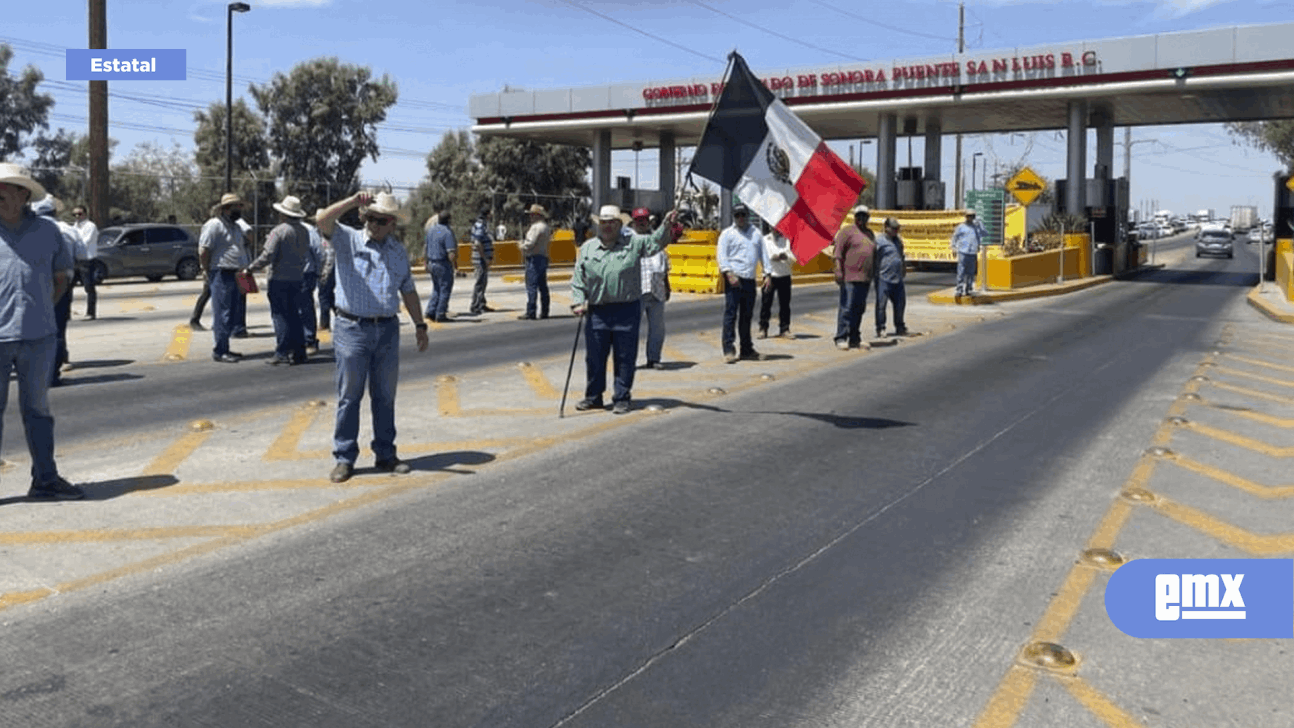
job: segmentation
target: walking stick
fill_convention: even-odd
[[[584,313],[581,313],[578,317],[577,329],[567,373],[565,383],[559,408],[559,418],[564,418],[564,407],[567,397],[575,359],[584,320]]]

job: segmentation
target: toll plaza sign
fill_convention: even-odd
[[[937,61],[926,63],[896,63],[866,67],[830,69],[819,72],[761,76],[761,81],[772,91],[782,97],[806,97],[858,92],[871,92],[1033,78],[1045,78],[1095,73],[1100,65],[1097,53],[1092,50],[1058,50],[1054,52],[967,59],[961,62]],[[724,88],[721,81],[709,81],[642,87],[641,96],[648,106],[706,103],[718,98]]]
[[[1005,187],[1019,203],[1027,207],[1031,204],[1041,195],[1045,188],[1045,181],[1029,168],[1025,166],[1011,178],[1007,182]]]

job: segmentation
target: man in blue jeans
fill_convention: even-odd
[[[282,201],[272,205],[280,220],[267,237],[264,251],[243,272],[249,275],[269,266],[267,292],[276,339],[275,355],[266,363],[277,366],[288,366],[304,363],[307,359],[306,344],[306,331],[301,312],[309,299],[303,285],[306,270],[312,254],[309,231],[302,222],[306,215],[297,197],[289,195]]]
[[[532,204],[528,210],[530,224],[519,246],[524,258],[527,301],[524,314],[517,318],[524,320],[545,319],[549,317],[550,306],[550,296],[547,277],[550,259],[549,248],[552,234],[551,229],[546,220],[546,209],[537,204]]]
[[[442,323],[448,322],[448,307],[453,288],[457,255],[457,243],[451,228],[451,213],[449,209],[445,209],[427,221],[424,242],[425,267],[432,283],[432,292],[428,300],[424,314],[427,319]]]
[[[957,278],[955,296],[972,296],[977,274],[977,257],[985,231],[982,224],[978,222],[975,210],[968,210],[965,215],[965,222],[956,227],[949,245],[957,256]]]
[[[428,348],[428,335],[405,248],[394,235],[396,222],[407,223],[408,215],[391,194],[383,192],[375,196],[361,192],[333,204],[319,214],[317,223],[320,233],[330,240],[334,258],[335,300],[333,335],[338,400],[334,432],[333,454],[336,464],[329,477],[336,484],[351,478],[358,455],[359,414],[366,384],[369,390],[374,436],[371,445],[378,471],[402,474],[412,471],[410,465],[396,456],[395,402],[399,362],[399,308],[402,301],[415,326],[418,352]],[[362,231],[337,222],[342,215],[358,207],[363,226]]]
[[[244,243],[244,230],[237,223],[241,216],[243,203],[236,193],[225,193],[211,212],[212,217],[203,225],[199,239],[199,261],[204,274],[210,285],[214,336],[213,360],[224,363],[238,363],[242,355],[229,349],[229,340],[239,325],[240,304],[244,301],[235,277],[249,262]]]
[[[867,226],[870,216],[869,208],[860,204],[853,210],[853,224],[839,230],[834,239],[834,278],[840,289],[837,329],[834,338],[837,348],[841,350],[862,348],[860,327],[875,266],[875,253],[876,247],[873,234]]]
[[[53,305],[70,287],[75,259],[63,243],[63,236],[55,221],[35,215],[28,203],[45,197],[44,189],[16,164],[0,163],[0,295],[0,383],[0,428],[8,400],[10,374],[16,371],[22,419],[32,462],[29,498],[70,500],[84,498],[84,492],[59,476],[55,460],[54,423],[48,396],[58,339]]]
[[[749,211],[746,205],[737,205],[732,209],[733,224],[722,232],[717,243],[717,263],[725,283],[725,304],[721,342],[726,363],[735,363],[738,359],[763,360],[764,356],[754,349],[751,332],[757,286],[755,278],[757,266],[762,264],[764,271],[769,270],[770,263],[760,229],[749,221]],[[740,354],[735,348],[739,338]]]

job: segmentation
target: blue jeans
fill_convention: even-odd
[[[16,370],[21,414],[32,464],[31,472],[33,484],[47,485],[59,478],[54,457],[54,420],[49,404],[48,392],[58,344],[56,333],[40,339],[0,342],[0,399],[0,437],[3,429],[3,413],[7,407],[10,375]]]
[[[604,304],[589,307],[585,326],[587,383],[584,397],[591,399],[601,399],[606,388],[606,363],[609,354],[613,354],[614,378],[613,402],[630,401],[635,372],[641,313],[640,300],[626,303]]]
[[[959,253],[957,265],[957,281],[956,286],[957,290],[964,294],[968,294],[974,289],[976,280],[977,268],[977,253]]]
[[[267,288],[267,297],[270,305],[271,317],[276,338],[275,356],[283,359],[304,360],[306,356],[304,326],[300,314],[303,296],[301,281],[289,281],[269,280]]]
[[[454,268],[447,259],[445,260],[433,261],[428,264],[432,285],[432,292],[428,299],[425,311],[425,318],[433,320],[447,316],[450,297],[452,292],[455,273]]]
[[[335,300],[335,274],[330,274],[329,276],[320,280],[317,294],[319,306],[319,328],[327,330],[331,328],[331,316]]]
[[[888,301],[893,303],[895,328],[898,333],[906,332],[905,316],[906,300],[905,285],[903,281],[891,283],[878,278],[876,288],[875,326],[879,334],[885,330],[887,322],[886,310]]]
[[[658,299],[650,293],[645,293],[642,298],[642,305],[647,323],[646,352],[646,359],[648,363],[660,362],[666,333],[665,326],[665,301]]]
[[[547,276],[549,257],[536,255],[525,258],[525,281],[527,297],[525,315],[532,317],[536,316],[536,298],[539,305],[538,311],[539,315],[546,318],[549,314],[550,304],[550,299]]]
[[[229,340],[236,328],[239,303],[246,300],[240,293],[236,279],[236,271],[231,269],[219,269],[212,272],[210,283],[213,320],[212,328],[214,340],[213,355],[220,356],[229,353]]]
[[[736,286],[729,284],[725,277],[725,305],[722,332],[722,349],[725,354],[736,353],[734,346],[739,335],[741,348],[739,353],[748,354],[754,350],[751,334],[751,327],[756,297],[756,284],[754,279],[739,278]]]
[[[333,328],[333,349],[336,362],[336,380],[338,399],[334,432],[333,455],[336,462],[354,465],[359,453],[358,441],[360,407],[366,384],[368,388],[374,437],[370,446],[378,461],[395,459],[396,455],[395,399],[398,377],[399,355],[399,321],[395,318],[382,322],[358,322],[337,316]]]
[[[317,331],[317,321],[314,300],[314,293],[318,280],[318,273],[305,273],[300,285],[300,297],[298,301],[298,310],[302,325],[305,346],[318,346]]]
[[[788,332],[790,327],[790,320],[791,276],[770,277],[770,286],[761,292],[760,301],[759,328],[763,332],[768,330],[771,318],[773,298],[775,294],[778,299],[778,312],[779,332]]]
[[[871,281],[862,282],[846,282],[839,284],[840,288],[839,306],[837,330],[834,338],[836,342],[846,341],[849,346],[855,347],[861,344],[860,323],[864,313]]]

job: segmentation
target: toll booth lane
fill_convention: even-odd
[[[326,386],[315,399],[254,408],[214,420],[197,411],[188,423],[138,435],[59,443],[59,469],[90,494],[85,502],[31,503],[25,499],[27,456],[20,437],[8,441],[2,466],[0,550],[8,567],[0,575],[0,610],[36,603],[174,565],[289,529],[303,527],[415,490],[463,483],[453,479],[548,448],[570,444],[691,405],[720,403],[725,396],[903,348],[927,346],[952,330],[1008,315],[1007,311],[947,309],[915,301],[909,305],[909,324],[917,336],[879,341],[871,351],[841,352],[831,345],[835,314],[797,312],[794,338],[760,340],[767,361],[724,364],[718,352],[721,301],[711,296],[693,296],[715,302],[714,328],[667,338],[665,360],[690,363],[684,368],[639,371],[635,385],[635,411],[626,416],[573,410],[577,396],[568,399],[563,419],[557,416],[569,355],[433,376],[402,375],[397,411],[400,453],[415,469],[403,477],[374,471],[371,452],[361,453],[355,478],[341,485],[329,482],[334,399]],[[74,362],[117,362],[121,366],[73,368],[64,378],[80,387],[122,376],[147,376],[135,367],[176,366],[198,378],[211,363],[206,352],[210,333],[189,331],[186,323],[199,288],[195,284],[165,284],[101,292],[99,321],[73,321],[68,338]],[[491,301],[501,312],[483,317],[485,325],[522,326],[514,317],[524,304],[523,286],[502,284],[492,288]],[[260,334],[269,318],[263,295],[249,298],[249,324]],[[256,335],[238,344],[249,357],[270,352],[274,338]],[[360,442],[372,439],[364,416]],[[556,291],[554,306],[565,305]],[[572,386],[578,392],[582,371]]]
[[[1294,457],[1294,367],[1284,363],[1294,351],[1294,335],[1265,324],[1229,324],[1186,381],[1088,542],[1075,549],[1075,562],[1021,646],[1020,651],[973,725],[977,728],[1016,726],[1137,726],[1294,725],[1294,705],[1284,698],[1293,661],[1288,642],[1276,639],[1137,639],[1118,631],[1105,612],[1104,591],[1111,574],[1126,561],[1142,558],[1289,558],[1294,549],[1294,482],[1289,477],[1289,459]]]

